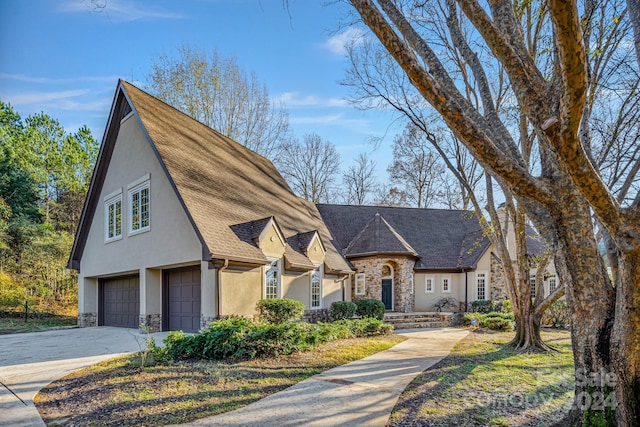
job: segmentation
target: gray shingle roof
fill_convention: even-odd
[[[92,183],[85,209],[70,260],[70,265],[78,265],[86,239],[87,225],[92,219],[108,164],[120,121],[128,103],[145,131],[154,150],[188,215],[206,251],[214,258],[263,263],[268,262],[253,240],[259,222],[274,216],[286,238],[310,230],[318,230],[327,252],[326,263],[327,271],[350,271],[349,265],[330,242],[330,236],[315,206],[295,196],[285,181],[270,161],[130,84],[120,80],[117,90],[107,130]]]
[[[415,269],[449,269],[474,268],[482,255],[490,245],[488,238],[484,237],[480,225],[472,212],[448,210],[367,206],[334,205],[318,204],[317,207],[332,235],[334,246],[348,257],[361,249],[356,250],[361,244],[364,250],[368,249],[362,234],[375,221],[379,221],[382,229],[383,220],[407,245],[405,252],[409,247],[416,252],[419,257]],[[378,242],[378,247],[382,249],[402,248],[394,236],[388,242]],[[380,220],[374,219],[378,213]]]
[[[390,253],[407,254],[417,256],[418,254],[394,228],[377,212],[374,216],[355,238],[351,242],[344,251],[345,256],[349,257],[353,257],[377,253]]]

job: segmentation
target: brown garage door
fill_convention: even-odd
[[[201,275],[200,266],[196,266],[167,270],[164,271],[164,323],[163,328],[166,330],[181,330],[187,332],[197,332],[200,327],[201,283]]]
[[[136,274],[135,276],[130,276],[107,279],[100,280],[99,311],[99,325],[120,327],[137,328],[140,322],[139,315],[140,305],[139,282],[139,278]]]

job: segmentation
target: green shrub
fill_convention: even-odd
[[[357,306],[356,314],[364,318],[376,318],[383,321],[385,309],[384,305],[381,300],[371,299],[360,299],[355,301],[355,303]]]
[[[482,313],[478,313],[472,312],[471,313],[467,313],[463,316],[462,320],[462,324],[466,326],[473,326],[480,327],[484,316]]]
[[[263,324],[255,325],[246,336],[242,343],[238,347],[235,356],[252,358],[259,357],[276,357],[280,355],[286,355],[294,352],[307,350],[316,346],[321,343],[318,334],[314,333],[314,325],[301,322],[299,323]]]
[[[165,356],[171,359],[190,358],[213,359],[271,357],[308,350],[326,342],[339,339],[389,334],[394,330],[392,326],[373,318],[367,318],[355,320],[342,320],[331,323],[308,324],[304,322],[273,324],[254,324],[245,318],[234,317],[229,319],[214,321],[208,328],[195,335],[188,335],[180,331],[169,333],[165,339],[165,351],[158,353],[158,359]]]
[[[494,330],[509,331],[515,329],[515,319],[513,313],[491,312],[486,314],[480,313],[466,313],[462,320],[463,325],[468,325],[486,328]]]
[[[355,314],[358,306],[354,303],[349,301],[339,301],[331,303],[330,312],[330,316],[332,321],[340,320],[345,319],[351,319]]]
[[[506,319],[502,317],[498,316],[493,316],[485,315],[481,323],[481,327],[482,326],[489,329],[503,331],[510,331],[514,330],[515,326],[515,322],[512,320]]]
[[[543,313],[541,323],[543,325],[552,327],[557,328],[566,328],[569,324],[569,316],[567,307],[567,303],[565,299],[561,299],[556,301]]]
[[[498,302],[499,306],[497,311],[500,311],[504,313],[512,313],[512,304],[510,300],[503,300],[503,301]]]
[[[472,312],[480,313],[484,313],[485,314],[494,311],[494,302],[490,300],[479,300],[477,301],[473,301],[471,304],[471,308]]]
[[[283,298],[270,298],[261,300],[255,305],[260,319],[264,322],[272,324],[281,324],[289,322],[299,321],[302,317],[304,313],[304,304],[295,300]]]
[[[393,327],[391,324],[387,324],[383,323],[381,319],[374,318],[368,317],[370,318],[365,318],[351,321],[350,327],[352,332],[355,337],[365,337],[391,334],[393,331]]]

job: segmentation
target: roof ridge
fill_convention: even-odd
[[[155,96],[133,84],[123,79],[119,79],[119,82],[124,85],[127,85],[142,93],[155,101],[163,104],[171,109],[204,127],[213,132],[232,143],[246,150],[255,155],[259,156],[267,161],[272,162],[269,159],[257,152],[225,135],[216,129],[211,127],[199,120],[185,113],[172,105],[161,99]]]
[[[388,226],[390,230],[394,235],[401,243],[406,248],[411,252],[417,256],[418,254],[417,252],[404,238],[382,215],[380,215],[380,219]]]

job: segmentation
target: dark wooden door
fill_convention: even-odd
[[[382,279],[382,301],[384,304],[386,310],[391,310],[392,308],[393,288],[392,290],[393,283],[392,279]]]
[[[164,271],[164,313],[163,317],[164,321],[163,330],[181,330],[187,332],[197,332],[200,327],[201,287],[201,275],[200,266],[190,267],[173,269]]]

